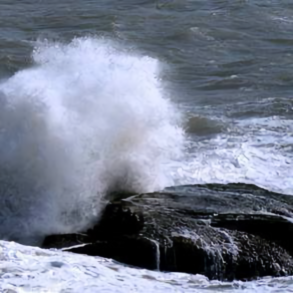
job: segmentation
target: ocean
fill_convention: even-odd
[[[293,5],[289,0],[248,1],[198,0],[150,1],[34,0],[0,0],[0,207],[0,259],[0,291],[5,292],[221,292],[293,292],[292,277],[265,278],[252,282],[226,282],[210,281],[204,277],[173,273],[154,272],[128,267],[110,260],[43,250],[10,242],[15,241],[29,245],[38,245],[45,235],[60,233],[70,233],[90,227],[101,212],[101,201],[108,192],[121,190],[136,193],[161,190],[168,186],[188,184],[241,182],[254,184],[270,190],[293,195],[293,105],[291,92],[293,88],[293,53],[292,49]]]

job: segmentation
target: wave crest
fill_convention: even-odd
[[[172,184],[172,168],[177,159],[181,156],[184,143],[184,137],[178,113],[170,101],[164,97],[164,92],[159,79],[159,62],[153,58],[141,56],[124,51],[110,41],[91,38],[74,39],[70,44],[51,43],[47,42],[38,44],[33,53],[34,65],[30,68],[20,71],[0,84],[0,200],[1,204],[0,219],[0,237],[30,243],[47,234],[54,233],[68,233],[86,228],[98,215],[100,207],[100,198],[110,191],[121,190],[136,192],[152,191]]]

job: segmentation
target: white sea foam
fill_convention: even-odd
[[[76,293],[83,292],[87,293],[98,292],[179,292],[211,293],[215,292],[246,293],[262,292],[269,293],[292,292],[293,288],[293,277],[284,277],[278,278],[266,277],[255,281],[247,282],[236,281],[232,282],[209,281],[207,277],[200,275],[195,275],[180,273],[166,273],[135,268],[132,268],[109,259],[102,258],[57,251],[52,251],[20,245],[12,242],[0,241],[0,257],[1,261],[0,266],[0,292],[35,293],[58,293],[65,292]]]
[[[293,163],[292,148],[293,144],[292,133],[293,129],[292,124],[292,120],[287,120],[282,117],[275,116],[275,117],[240,120],[236,123],[232,121],[227,121],[226,124],[230,126],[226,133],[220,133],[216,136],[209,138],[191,142],[189,157],[186,161],[177,171],[177,180],[182,184],[211,183],[220,182],[218,183],[239,182],[254,184],[267,189],[287,194],[293,194]]]
[[[26,243],[32,243],[32,235],[36,239],[50,233],[67,233],[85,228],[96,218],[99,212],[99,200],[106,192],[117,189],[139,192],[156,190],[172,184],[171,166],[181,155],[184,139],[183,131],[178,125],[180,117],[169,100],[165,98],[164,92],[159,79],[159,62],[153,58],[141,56],[124,51],[110,41],[91,38],[74,39],[70,44],[50,43],[46,42],[38,44],[33,53],[34,65],[30,68],[20,71],[0,84],[0,195],[0,239],[13,239]]]

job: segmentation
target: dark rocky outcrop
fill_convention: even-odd
[[[246,280],[268,275],[279,276],[293,274],[293,205],[293,196],[289,196],[270,192],[252,185],[238,184],[230,184],[226,185],[214,184],[212,185],[184,186],[169,188],[162,192],[151,193],[132,196],[125,199],[114,200],[106,206],[102,217],[96,226],[82,234],[58,235],[47,237],[42,246],[46,248],[65,248],[72,252],[109,257],[131,265],[152,269],[202,274],[212,279],[229,280],[237,279]]]

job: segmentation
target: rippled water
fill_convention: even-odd
[[[129,50],[158,59],[163,65],[160,76],[168,90],[168,95],[178,106],[184,114],[191,141],[187,157],[176,183],[185,183],[215,181],[239,181],[252,182],[268,188],[293,194],[292,161],[292,101],[291,97],[292,81],[292,46],[293,8],[290,1],[205,1],[103,1],[71,1],[22,1],[22,3],[1,0],[0,9],[0,21],[1,31],[0,38],[1,56],[0,76],[7,77],[21,69],[31,66],[32,62],[31,54],[37,40],[69,42],[75,37],[106,37],[114,40]],[[196,123],[196,127],[189,126]]]
[[[8,239],[27,238],[45,233],[68,232],[88,225],[99,210],[98,200],[106,191],[116,189],[130,189],[136,191],[148,191],[175,184],[214,182],[247,182],[293,195],[293,107],[291,91],[293,87],[293,61],[292,52],[293,6],[290,0],[246,1],[201,0],[147,1],[83,1],[1,0],[0,5],[0,99],[1,103],[0,132],[1,149],[0,153],[1,213],[1,236],[6,235]],[[91,293],[95,290],[83,287],[87,280],[83,261],[95,262],[86,257],[66,255],[65,276],[55,275],[56,268],[45,270],[54,279],[44,286],[40,267],[47,266],[47,260],[35,255],[33,250],[17,247],[16,251],[26,250],[22,255],[23,263],[9,253],[0,268],[11,272],[1,278],[2,285],[17,291],[50,292],[49,285],[60,282],[55,292],[78,292],[66,280],[66,274],[72,275],[81,270],[79,286]],[[169,284],[168,290],[191,290],[194,281],[196,290],[211,290],[214,285],[203,278],[174,274],[146,273],[156,276],[144,281],[143,272],[123,267],[123,281],[119,281],[119,274],[114,270],[107,290],[118,290],[120,282],[127,282],[126,289],[138,290],[133,283],[144,284],[152,291],[167,290],[157,278],[171,278],[176,284]],[[282,292],[292,290],[292,278],[268,279],[257,282],[221,284],[216,290],[232,290]],[[63,257],[59,252],[43,252],[49,259]],[[14,244],[2,242],[3,251],[13,251]],[[7,276],[25,286],[17,289]],[[23,267],[31,261],[39,268]],[[33,278],[37,281],[31,288],[27,289]],[[104,265],[104,275],[109,270]]]

